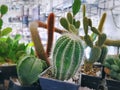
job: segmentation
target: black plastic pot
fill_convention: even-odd
[[[10,79],[8,90],[41,90],[40,85],[39,84],[30,86],[22,86],[18,85],[13,81],[15,80]]]
[[[106,81],[108,89],[109,90],[120,90],[120,81],[114,80],[109,80],[107,79]]]
[[[9,80],[10,77],[17,77],[17,74],[16,65],[11,65],[9,66],[0,66],[0,83],[3,83],[5,79],[6,80]]]
[[[96,90],[101,83],[102,78],[93,76],[85,75],[86,74],[81,74],[81,86],[83,87],[87,87],[93,89],[95,89]]]
[[[46,73],[48,71],[46,70],[47,71],[43,72],[39,79],[40,85],[42,90],[78,90],[80,86],[81,85],[70,83],[71,82],[66,82],[54,79],[50,78],[43,77],[42,75]]]

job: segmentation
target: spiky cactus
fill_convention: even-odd
[[[80,66],[83,56],[84,52],[84,48],[83,47],[82,42],[79,37],[73,34],[67,33],[63,35],[57,40],[57,41],[53,50],[52,55],[53,62],[54,68],[54,72],[53,70],[56,79],[63,80],[67,80],[73,76],[76,72]]]

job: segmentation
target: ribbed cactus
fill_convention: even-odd
[[[44,66],[46,66],[44,62],[41,60],[40,60],[37,58],[33,56],[24,56],[22,57],[21,58],[21,59],[17,65],[17,68],[18,78],[21,84],[24,86],[32,85],[33,83],[37,82],[38,78],[38,76],[46,67]]]
[[[81,41],[80,38],[73,34],[71,34],[67,33],[67,34],[62,35],[57,41],[53,50],[52,55],[53,62],[54,68],[54,72],[53,70],[56,79],[63,80],[67,80],[73,76],[76,72],[80,66],[84,52],[84,49]]]

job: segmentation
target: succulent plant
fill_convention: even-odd
[[[52,53],[53,67],[54,70],[52,71],[55,73],[53,73],[56,79],[63,80],[67,80],[71,78],[76,72],[80,66],[81,62],[83,57],[84,51],[83,45],[81,39],[77,36],[73,34],[69,33],[67,33],[63,35],[56,41],[56,43]]]
[[[120,58],[119,57],[109,57],[105,60],[104,65],[105,66],[105,72],[108,74],[113,78],[117,80],[120,80]],[[106,72],[107,69],[109,69],[109,72]],[[108,68],[106,69],[106,68]]]
[[[98,29],[97,28],[92,26],[92,20],[86,17],[85,15],[85,11],[83,11],[83,26],[85,35],[84,36],[84,40],[86,44],[87,47],[88,45],[91,49],[89,56],[90,57],[86,60],[85,60],[84,64],[85,62],[84,68],[86,72],[89,71],[91,71],[92,70],[92,65],[96,62],[98,62],[103,63],[106,57],[107,53],[107,51],[108,51],[106,46],[104,44],[106,40],[107,37],[105,33],[102,33],[102,30],[101,30],[103,26],[104,20],[105,22],[106,13],[104,13],[100,21],[100,23]],[[88,30],[89,32],[89,27],[92,33],[92,34],[91,36],[90,34],[89,36]],[[85,10],[85,5],[83,5],[83,10]],[[88,69],[88,66],[90,66],[91,68]],[[93,35],[92,37],[93,34],[95,37],[93,39]]]
[[[22,86],[27,86],[32,85],[32,84],[37,82],[38,78],[38,76],[46,67],[44,66],[48,66],[44,64],[46,64],[45,61],[39,59],[34,56],[27,55],[29,56],[25,56],[21,57],[21,58],[18,64],[17,65],[17,70],[18,78]]]

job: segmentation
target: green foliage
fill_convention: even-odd
[[[34,56],[27,55],[29,56],[25,56],[21,57],[20,61],[18,62],[17,67],[18,78],[20,82],[22,85],[23,86],[27,86],[32,85],[32,84],[37,82],[39,77],[38,76],[46,67],[47,66],[45,62],[44,61],[39,59]]]
[[[115,79],[118,80],[120,80],[120,58],[118,57],[109,57],[105,60],[104,65],[104,66],[108,68],[109,70],[110,68],[110,76]]]
[[[21,38],[21,36],[19,35],[17,35],[13,38],[9,37],[5,38],[7,37],[0,38],[0,47],[1,45],[0,50],[0,57],[5,61],[3,62],[10,61],[14,63],[16,63],[20,57],[27,54],[33,54],[34,56],[33,50],[31,48],[29,48],[28,44],[23,43],[19,43],[19,42]],[[30,52],[30,53],[27,52],[28,49],[31,49]]]
[[[9,27],[7,27],[2,30],[3,23],[2,16],[6,14],[8,11],[8,7],[5,5],[1,5],[0,8],[0,16],[1,14],[0,19],[0,38],[3,36],[7,36],[11,31],[12,33],[12,29]]]
[[[5,5],[1,5],[0,7],[0,11],[1,15],[3,15],[7,13],[8,9],[9,8]]]
[[[74,17],[78,12],[79,12],[81,4],[81,0],[74,0],[74,2],[72,6],[72,11]]]

